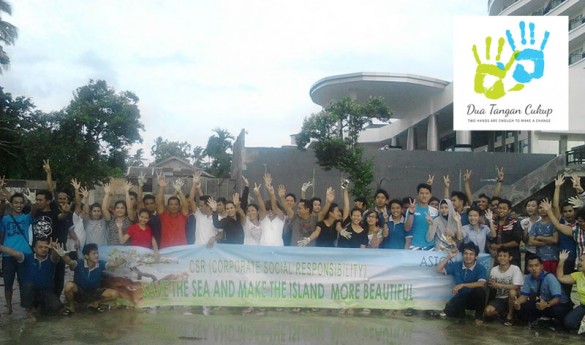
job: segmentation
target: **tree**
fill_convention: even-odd
[[[138,167],[143,167],[145,166],[144,162],[145,158],[143,156],[145,151],[141,148],[136,151],[134,155],[131,156],[126,160],[125,165],[129,167],[133,166]]]
[[[172,157],[176,157],[185,160],[190,161],[192,157],[191,145],[184,141],[183,142],[171,141],[165,139],[163,140],[160,136],[155,139],[155,144],[151,148],[151,154],[155,159],[155,164],[165,160]]]
[[[192,157],[194,166],[204,170],[208,168],[208,164],[204,162],[205,154],[205,150],[204,148],[200,146],[196,146],[193,150]]]
[[[29,98],[19,96],[15,98],[9,93],[5,93],[3,88],[0,86],[0,162],[4,162],[0,167],[0,176],[5,175],[14,178],[25,178],[30,170],[26,165],[25,156],[22,145],[24,137],[28,135],[36,135],[37,123],[36,119],[41,117],[41,112],[35,110],[35,106]],[[44,133],[38,133],[40,136]]]
[[[215,128],[212,130],[215,134],[209,137],[207,145],[203,153],[211,159],[211,163],[208,169],[209,173],[217,177],[225,178],[229,178],[231,174],[231,169],[232,153],[231,151],[234,138],[227,130],[219,128]]]
[[[104,82],[90,80],[89,84],[75,90],[72,102],[63,110],[46,114],[39,111],[34,111],[34,106],[30,100],[20,97],[15,100],[8,94],[0,93],[0,101],[3,101],[1,131],[17,136],[16,140],[12,138],[3,153],[12,156],[6,176],[12,178],[25,178],[44,179],[42,165],[43,159],[50,159],[54,179],[60,182],[59,188],[67,186],[71,178],[75,177],[84,184],[94,184],[106,180],[111,176],[121,176],[126,169],[125,162],[128,156],[128,149],[132,144],[142,141],[140,134],[143,126],[139,119],[140,113],[137,105],[138,99],[133,93],[126,91],[117,93]]]
[[[308,144],[315,140],[314,149],[318,164],[327,170],[335,168],[347,174],[349,179],[353,182],[352,194],[356,196],[368,196],[372,194],[369,186],[373,181],[373,161],[363,158],[363,150],[358,143],[359,135],[375,119],[382,121],[388,121],[391,113],[381,97],[370,97],[365,104],[361,104],[346,97],[332,103],[320,112],[304,119],[301,131],[297,137],[297,147],[304,151]]]
[[[4,49],[4,45],[14,45],[16,39],[18,35],[18,31],[15,26],[1,19],[1,14],[4,13],[11,15],[12,13],[11,5],[7,2],[3,0],[0,0],[0,74],[7,68],[10,63],[10,60]]]

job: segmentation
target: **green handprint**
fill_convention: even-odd
[[[496,57],[496,64],[492,64],[482,63],[478,54],[476,45],[474,44],[472,48],[477,65],[478,64],[474,81],[474,91],[477,93],[483,94],[490,99],[498,99],[505,96],[506,92],[503,80],[506,76],[507,72],[515,61],[519,51],[514,52],[506,65],[503,64],[500,60],[502,50],[506,40],[502,37],[498,40],[498,51]],[[486,76],[493,76],[498,79],[494,84],[489,87],[484,86],[484,83]],[[487,36],[486,39],[486,61],[490,60],[491,37]],[[507,91],[518,91],[524,88],[524,84],[516,84],[515,86]]]

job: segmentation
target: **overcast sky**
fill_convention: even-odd
[[[32,98],[37,107],[45,111],[60,110],[69,103],[76,88],[87,84],[90,79],[103,79],[118,91],[131,90],[140,98],[141,119],[145,127],[143,147],[148,154],[156,136],[175,141],[187,141],[193,146],[205,146],[213,128],[222,127],[236,136],[244,127],[247,131],[246,147],[279,147],[290,143],[290,135],[299,131],[304,117],[321,109],[310,100],[309,91],[313,83],[327,76],[357,72],[388,72],[417,74],[452,81],[452,20],[454,16],[487,15],[487,0],[429,0],[333,1],[305,0],[287,1],[265,0],[204,1],[188,0],[10,0],[14,15],[2,17],[18,27],[19,35],[15,46],[6,49],[11,58],[11,68],[0,77],[7,92]]]

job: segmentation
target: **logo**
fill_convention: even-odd
[[[530,83],[534,79],[539,79],[543,76],[545,60],[544,57],[544,51],[550,35],[550,31],[545,31],[543,39],[539,45],[538,49],[535,49],[535,24],[530,22],[528,26],[529,32],[529,39],[527,39],[526,21],[519,21],[519,43],[518,47],[511,31],[507,29],[505,33],[507,39],[500,37],[497,42],[497,52],[494,63],[490,63],[491,59],[492,37],[488,36],[485,40],[485,59],[482,61],[476,44],[473,45],[472,50],[477,66],[476,73],[474,79],[474,91],[479,94],[483,94],[487,99],[498,99],[504,97],[508,92],[524,90],[525,84]],[[511,69],[513,70],[513,86],[507,89],[504,80]],[[490,86],[485,85],[487,76],[493,77],[496,81]],[[502,54],[510,56],[505,65],[501,60],[503,59]],[[531,68],[526,65],[532,64]]]
[[[45,238],[49,237],[52,233],[52,221],[50,217],[45,216],[41,216],[36,218],[32,226],[33,233],[35,238]]]
[[[491,130],[495,131],[554,130],[569,130],[569,107],[568,22],[567,17],[548,16],[519,17],[515,16],[465,17],[456,18],[454,28],[453,110],[454,122],[454,130]]]

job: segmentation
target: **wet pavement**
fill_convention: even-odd
[[[421,313],[408,317],[399,312],[394,316],[386,316],[377,310],[367,317],[357,314],[340,316],[334,310],[304,311],[298,314],[286,310],[278,311],[270,309],[264,313],[241,315],[241,308],[223,308],[211,311],[211,315],[203,315],[201,307],[186,307],[138,309],[115,309],[102,313],[93,313],[81,310],[70,317],[43,317],[36,323],[30,323],[24,320],[25,313],[16,305],[14,315],[6,315],[4,306],[0,320],[0,344],[206,344],[353,344],[478,344],[532,344],[539,342],[550,344],[568,344],[582,342],[584,337],[563,332],[554,332],[547,329],[530,329],[520,326],[506,327],[495,321],[477,327],[471,319],[461,320],[451,320],[432,318]]]

